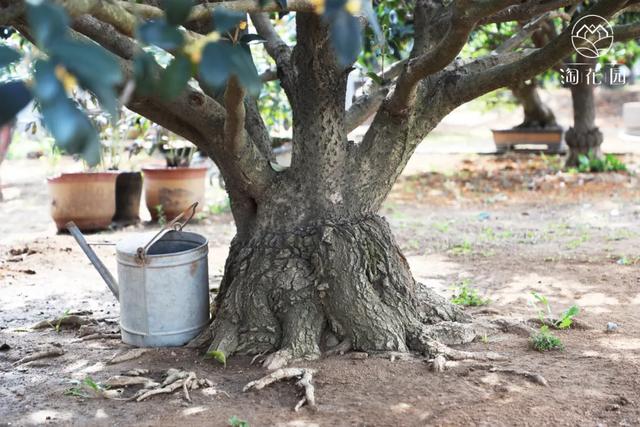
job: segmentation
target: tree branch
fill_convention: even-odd
[[[275,61],[277,69],[277,74],[282,86],[291,102],[295,83],[295,73],[291,63],[292,50],[281,38],[277,33],[267,14],[265,13],[253,13],[249,16],[259,35],[266,40],[265,48],[270,57]]]
[[[346,111],[345,124],[347,133],[351,132],[376,112],[395,83],[393,81],[401,72],[407,60],[401,60],[393,64],[386,70],[377,77],[384,83],[381,85],[372,81],[368,86],[364,88],[364,93],[353,102],[350,108]]]
[[[469,35],[480,19],[488,14],[492,14],[519,0],[460,0],[451,4],[452,9],[451,18],[447,32],[435,47],[423,54],[413,58],[408,62],[399,78],[394,92],[386,106],[393,114],[407,114],[407,109],[415,102],[416,87],[421,79],[442,69],[452,62],[465,45]]]
[[[584,0],[538,0],[533,2],[529,1],[524,4],[512,6],[492,15],[480,20],[479,24],[482,25],[490,23],[500,23],[512,21],[527,21],[543,13],[569,6],[577,4]]]
[[[271,12],[315,12],[315,7],[313,2],[305,0],[288,0],[285,8],[281,8],[277,2],[273,1],[266,5],[261,7],[257,1],[253,0],[233,0],[222,2],[206,2],[193,6],[187,21],[197,21],[211,18],[214,10],[219,9],[250,13]],[[120,0],[119,3],[130,11],[146,19],[157,19],[163,16],[163,10],[152,5],[135,3],[123,0]]]

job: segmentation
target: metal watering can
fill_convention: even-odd
[[[72,221],[65,225],[120,303],[120,328],[123,342],[140,347],[182,346],[200,333],[209,324],[209,298],[208,275],[208,241],[204,236],[182,230],[195,213],[196,202],[152,236],[148,233],[131,235],[116,244],[118,283],[87,242],[79,229]],[[189,217],[181,223],[189,211]]]

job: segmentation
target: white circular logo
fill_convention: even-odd
[[[611,49],[614,39],[613,29],[608,21],[602,17],[597,15],[586,15],[577,21],[572,28],[572,36],[571,38],[574,49],[581,55],[588,58],[597,58],[605,54]]]

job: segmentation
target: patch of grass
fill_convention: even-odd
[[[530,339],[530,344],[532,348],[540,352],[543,352],[553,350],[562,350],[564,346],[561,340],[552,333],[547,325],[543,325],[536,334],[532,335]]]
[[[470,286],[470,279],[465,279],[461,282],[456,284],[451,288],[454,290],[454,294],[451,299],[451,302],[454,304],[464,306],[479,306],[486,305],[490,303],[490,299],[485,299],[481,297],[478,293],[477,289]]]
[[[604,172],[627,171],[627,165],[611,154],[607,154],[600,158],[596,157],[592,151],[589,151],[588,155],[580,155],[579,158],[578,171],[583,173],[588,172],[597,173]]]
[[[449,231],[450,227],[450,223],[446,221],[442,221],[444,222],[438,222],[432,223],[432,227],[439,231],[440,232],[445,233]]]
[[[465,240],[463,243],[453,246],[449,251],[451,254],[456,255],[467,255],[472,253],[473,252],[473,248],[471,243],[469,240]]]
[[[228,421],[230,426],[233,427],[250,427],[249,423],[247,421],[239,419],[238,417],[234,415]]]
[[[231,210],[230,201],[228,197],[225,197],[224,200],[218,202],[212,203],[208,206],[208,210],[210,214],[217,215],[223,214],[231,212]]]
[[[617,264],[627,266],[640,264],[640,256],[635,257],[631,256],[621,256],[616,262]]]
[[[578,238],[574,239],[567,243],[567,249],[572,249],[570,250],[576,249],[582,245],[583,244],[590,240],[590,235],[586,232],[582,232],[582,233]]]

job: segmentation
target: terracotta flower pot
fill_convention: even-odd
[[[541,145],[546,146],[546,150],[552,152],[557,152],[561,151],[562,145],[563,131],[561,128],[549,129],[538,129],[515,128],[503,130],[492,130],[494,141],[496,148],[500,152],[515,148],[515,146],[524,144],[529,145]]]
[[[116,209],[115,198],[115,184],[118,174],[114,172],[101,172],[99,173],[67,173],[47,180],[51,199],[51,215],[59,231],[65,230],[65,224],[73,220],[82,231],[94,231],[108,228],[111,223]]]
[[[112,220],[120,225],[125,225],[134,224],[140,221],[139,213],[142,190],[142,174],[139,172],[122,172],[118,174],[116,181],[116,190],[115,194],[116,200],[116,211]]]
[[[159,217],[159,205],[166,220],[171,220],[195,202],[199,202],[198,211],[202,209],[205,190],[205,179],[208,167],[178,167],[174,168],[156,167],[142,168],[144,176],[145,202],[153,220],[157,221]]]

